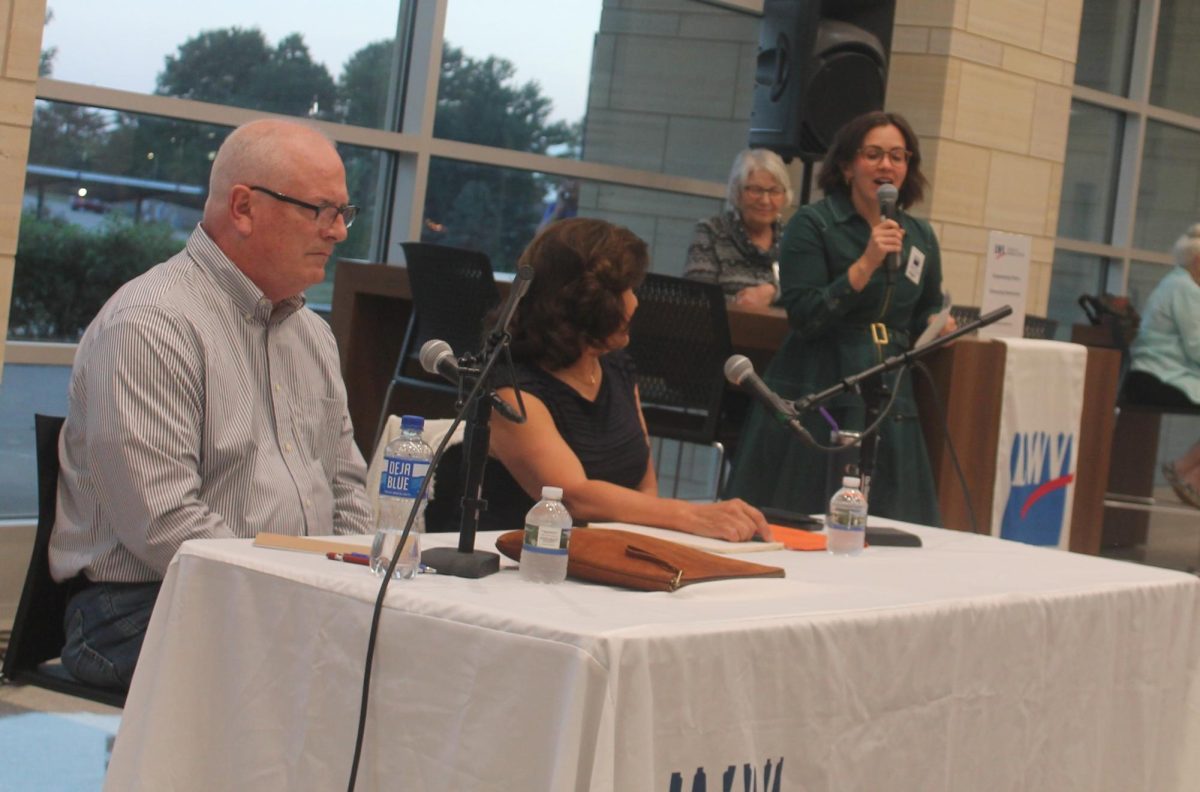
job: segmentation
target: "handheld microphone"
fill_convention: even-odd
[[[425,371],[432,374],[438,374],[455,385],[460,384],[461,374],[457,360],[451,347],[446,341],[438,339],[430,339],[422,345],[419,354],[420,364]]]
[[[755,372],[751,361],[744,355],[736,354],[729,357],[724,366],[725,377],[731,383],[750,393],[761,403],[774,413],[777,419],[784,422],[795,419],[797,413],[793,406],[776,395]]]
[[[893,184],[885,183],[878,186],[877,195],[881,217],[898,222],[898,190]],[[899,271],[900,266],[900,252],[893,252],[888,254],[885,260],[885,264],[889,272]]]

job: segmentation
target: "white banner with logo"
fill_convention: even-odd
[[[1063,342],[1016,338],[997,339],[1007,347],[997,450],[997,463],[992,514],[992,534],[1003,538],[1046,546],[1068,549],[1086,365],[1086,347]]]

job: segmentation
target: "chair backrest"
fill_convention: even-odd
[[[715,442],[725,387],[723,367],[732,350],[724,295],[719,286],[650,272],[637,292],[639,306],[632,320],[629,350],[636,364],[639,392],[650,435],[704,444]]]
[[[41,667],[44,662],[59,657],[65,641],[64,615],[71,592],[69,585],[56,583],[50,575],[48,553],[51,532],[55,521],[59,472],[58,441],[65,418],[57,416],[35,415],[36,454],[38,477],[38,518],[34,544],[3,667],[3,677],[116,706],[124,706],[124,692],[94,687],[75,680],[63,669],[48,670]]]
[[[446,341],[456,355],[476,352],[482,349],[484,319],[489,311],[501,301],[488,257],[481,252],[418,242],[402,243],[412,297],[412,311],[393,375],[380,406],[372,449],[378,446],[387,416],[394,412],[393,393],[400,384],[429,393],[456,394],[457,389],[436,375],[422,371],[417,359],[422,345],[432,338]],[[428,403],[422,412],[432,409]]]
[[[446,341],[457,355],[478,351],[482,347],[483,323],[486,313],[501,302],[489,258],[482,252],[417,242],[403,243],[413,303],[413,315],[415,322],[406,338],[404,355],[415,355],[426,341],[436,338]]]

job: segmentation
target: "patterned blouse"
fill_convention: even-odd
[[[769,282],[776,286],[778,299],[778,265],[780,245],[780,225],[777,221],[772,228],[772,245],[766,253],[754,245],[740,216],[735,210],[727,210],[721,214],[697,223],[693,240],[689,248],[684,278],[719,284],[729,299],[745,288]]]

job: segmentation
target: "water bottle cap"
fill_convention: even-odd
[[[563,491],[560,487],[550,486],[544,486],[542,489],[542,498],[544,499],[561,500],[563,495]]]
[[[423,431],[424,423],[424,418],[420,416],[406,415],[401,416],[401,429],[415,431],[419,432]]]
[[[860,478],[856,476],[845,476],[842,481],[843,487],[859,488],[861,482]]]

